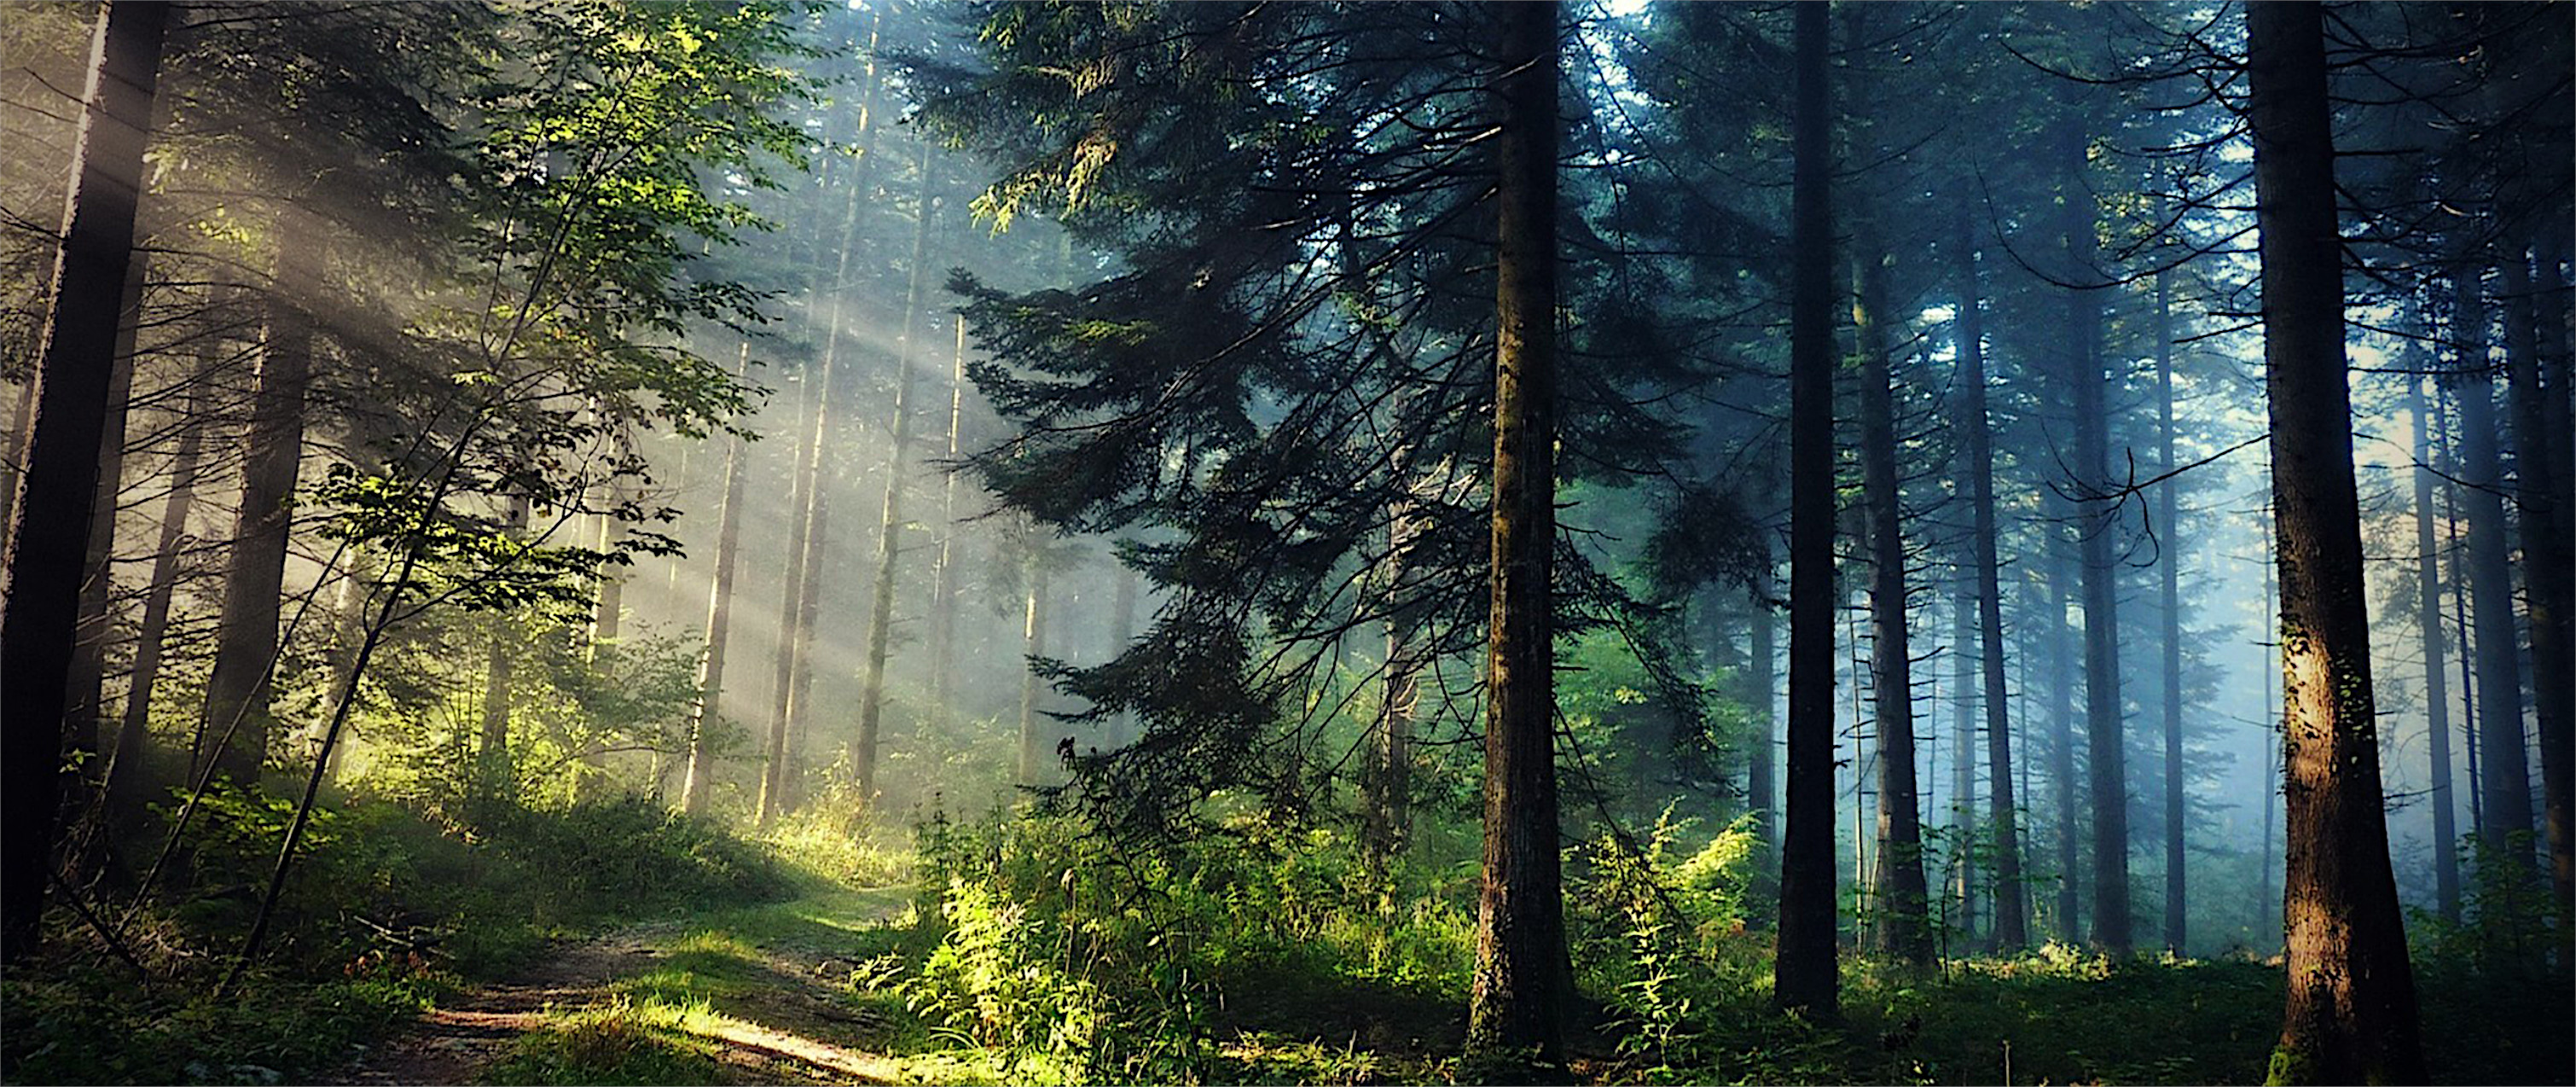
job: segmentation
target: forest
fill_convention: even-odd
[[[2576,1083],[2576,931],[2569,817],[2576,697],[2576,5],[2548,2],[1414,0],[0,0],[0,1081],[12,1083],[2478,1083]]]

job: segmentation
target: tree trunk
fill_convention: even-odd
[[[1034,524],[1027,526],[1028,543],[1023,565],[1025,584],[1023,662],[1031,662],[1047,653],[1046,610],[1049,574],[1045,562],[1044,545]],[[1017,732],[1019,752],[1018,779],[1024,787],[1042,784],[1047,755],[1040,733],[1038,708],[1043,686],[1033,663],[1024,663]]]
[[[265,345],[258,370],[237,514],[228,560],[214,664],[206,684],[205,729],[215,748],[211,756],[218,772],[245,786],[256,784],[266,760],[272,728],[269,701],[279,646],[279,622],[295,490],[302,450],[313,345],[310,319],[301,308],[319,288],[304,217],[287,207],[276,218],[276,271],[265,305]]]
[[[497,610],[487,615],[487,662],[478,753],[478,772],[485,795],[497,799],[516,800],[516,792],[509,737],[514,675],[513,643],[517,640],[512,614]],[[530,515],[528,498],[515,495],[508,499],[501,530],[502,536],[515,541],[523,535]]]
[[[942,502],[939,543],[934,567],[932,617],[932,704],[938,712],[953,718],[954,648],[958,618],[956,565],[959,558],[957,506],[959,466],[962,458],[962,414],[967,382],[964,370],[966,331],[964,320],[955,321],[956,340],[952,363],[945,461],[942,471]],[[1122,584],[1132,605],[1132,574]],[[1122,620],[1122,629],[1129,629],[1126,621]]]
[[[1112,659],[1124,653],[1136,635],[1135,614],[1138,585],[1137,573],[1113,556],[1114,578],[1112,617]],[[1105,746],[1112,750],[1125,747],[1135,739],[1135,717],[1132,710],[1122,710],[1109,721]]]
[[[142,298],[149,261],[149,253],[138,253],[128,263],[111,368],[109,392],[98,451],[98,493],[92,504],[69,683],[70,706],[64,722],[66,750],[89,757],[81,773],[88,777],[92,796],[74,801],[82,805],[103,794],[104,757],[111,753],[102,735],[106,712],[106,657],[113,630],[114,576],[113,563],[117,508],[123,489],[123,472]]]
[[[2408,410],[2414,422],[2413,474],[2418,580],[2417,619],[2425,669],[2425,693],[2431,784],[2428,798],[2432,804],[2435,845],[2434,856],[2438,913],[2446,923],[2457,925],[2461,919],[2460,878],[2457,855],[2458,841],[2448,718],[2449,700],[2445,646],[2440,609],[2441,580],[2434,532],[2432,447],[2441,424],[2428,413],[2420,379],[2407,377]]]
[[[689,752],[681,805],[688,814],[703,814],[713,789],[714,756],[709,748],[709,733],[721,724],[721,699],[745,482],[745,441],[736,437],[730,441],[726,461],[724,490],[719,515],[719,538],[698,687],[699,694],[689,730]],[[743,346],[736,375],[748,374],[748,341]]]
[[[1500,25],[1499,128],[1497,147],[1497,356],[1495,398],[1482,859],[1475,966],[1470,999],[1468,1051],[1553,1066],[1561,1057],[1563,1019],[1573,988],[1562,913],[1558,798],[1555,769],[1551,575],[1554,540],[1556,384],[1558,63],[1557,4],[1548,1],[1492,9]]]
[[[779,633],[774,658],[771,711],[763,750],[765,755],[756,811],[757,826],[765,828],[773,823],[783,807],[783,776],[786,770],[791,694],[800,665],[796,640],[797,620],[803,595],[804,561],[810,508],[806,489],[813,478],[822,438],[817,420],[823,399],[819,386],[825,379],[820,372],[809,371],[799,388],[798,443],[793,455],[788,503],[789,517],[783,566]]]
[[[222,358],[221,344],[212,332],[205,332],[198,348],[195,368],[188,380],[187,400],[182,407],[176,447],[168,470],[169,486],[137,637],[134,659],[108,779],[108,791],[117,824],[137,827],[146,816],[153,777],[147,762],[150,710],[159,675],[182,552],[189,539],[187,528],[199,469],[207,404],[205,386]]]
[[[32,376],[13,404],[10,426],[6,439],[9,457],[0,461],[0,546],[5,546],[8,528],[15,523],[13,513],[18,484],[18,455],[25,450],[31,430],[39,390]]]
[[[1992,437],[1989,428],[1987,380],[1982,340],[1982,298],[1970,228],[1975,206],[1964,198],[1957,219],[1956,272],[1961,292],[1957,351],[1961,367],[1959,387],[1964,397],[1960,426],[1969,460],[1973,520],[1971,533],[1983,687],[1981,702],[1986,717],[1990,810],[1995,846],[1994,946],[2006,954],[2028,944],[2028,894],[2022,875],[2005,664],[2000,585],[1999,532],[1995,510]]]
[[[1967,649],[1974,639],[1974,596],[1963,570],[1953,569],[1951,649],[1952,774],[1951,819],[1955,835],[1952,893],[1958,912],[1952,923],[1966,943],[1975,943],[1981,902],[1977,853],[1978,831],[1975,725],[1977,707],[1976,666]]]
[[[1809,0],[1796,9],[1792,219],[1790,652],[1775,1001],[1820,1021],[1839,1017],[1834,858],[1834,554],[1835,510],[1833,384],[1836,365],[1832,309],[1832,248],[1828,4]]]
[[[922,140],[917,161],[916,219],[897,378],[891,407],[892,420],[869,624],[857,745],[853,759],[859,803],[872,810],[876,803],[876,771],[884,695],[884,675],[892,637],[893,605],[902,524],[901,499],[905,478],[905,456],[910,434],[910,411],[917,344],[925,329],[921,317],[930,226],[930,142]]]
[[[1855,244],[1860,273],[1853,316],[1860,346],[1861,457],[1871,553],[1871,675],[1873,727],[1878,747],[1873,918],[1874,944],[1881,953],[1918,965],[1930,963],[1933,950],[1927,915],[1928,886],[1923,865],[1910,654],[1908,592],[1888,341],[1884,256],[1864,225]]]
[[[2253,4],[2247,10],[2250,127],[2254,143],[2281,631],[2287,855],[2284,903],[2289,982],[2282,1036],[2271,1063],[2272,1082],[2413,1083],[2425,1081],[2410,965],[2388,853],[2369,654],[2364,568],[2353,466],[2340,250],[2321,7],[2301,4]]]
[[[6,596],[0,604],[0,740],[0,815],[11,830],[0,838],[0,962],[18,963],[37,945],[60,794],[61,745],[79,588],[99,470],[97,455],[107,412],[122,282],[133,254],[135,216],[143,180],[142,162],[168,11],[166,5],[126,2],[103,5],[95,23],[82,117],[73,154],[74,176],[49,295],[52,303],[35,376],[26,394],[37,404],[21,454],[5,555]]]
[[[2161,690],[2164,790],[2164,933],[2166,950],[2181,955],[2187,943],[2186,782],[2182,736],[2183,704],[2179,576],[2183,540],[2179,531],[2175,449],[2170,272],[2159,271],[2155,278],[2155,329],[2160,443],[2158,457],[2159,474],[2166,477],[2157,490],[2159,529],[2166,535],[2160,558]]]
[[[2505,864],[2505,877],[2519,880],[2532,874],[2531,851],[2514,837],[2534,830],[2522,713],[2522,693],[2509,547],[2490,355],[2487,343],[2488,314],[2481,282],[2483,267],[2472,259],[2454,271],[2456,298],[2452,335],[2459,352],[2457,392],[2462,439],[2459,464],[2469,537],[2468,576],[2476,639],[2478,751],[2482,808],[2478,831],[2488,862]]]
[[[1779,828],[1776,756],[1778,737],[1775,674],[1777,664],[1776,621],[1772,612],[1773,578],[1766,533],[1760,583],[1752,598],[1748,622],[1748,686],[1754,733],[1749,744],[1745,781],[1746,807],[1751,814],[1757,845],[1752,874],[1755,897],[1775,900],[1778,892],[1776,848]]]
[[[2090,290],[2069,292],[2069,324],[2076,338],[2071,384],[2075,411],[2073,465],[2076,486],[2084,629],[2086,750],[2092,823],[2092,946],[2122,956],[2133,946],[2129,896],[2126,774],[2117,613],[2117,564],[2111,543],[2118,505],[2100,493],[2110,489],[2107,384],[2103,363],[2101,302]],[[2062,190],[2066,202],[2065,237],[2073,275],[2092,275],[2098,263],[2093,203],[2081,175],[2086,159],[2086,137],[2080,128],[2069,126]]]
[[[2521,527],[2522,562],[2533,674],[2534,705],[2542,768],[2545,828],[2554,897],[2565,917],[2569,902],[2571,866],[2568,818],[2571,716],[2576,716],[2576,643],[2571,643],[2570,614],[2576,614],[2576,596],[2571,596],[2571,577],[2576,577],[2576,554],[2564,530],[2563,495],[2556,448],[2569,438],[2563,429],[2553,429],[2549,403],[2554,396],[2563,407],[2567,389],[2543,389],[2536,309],[2526,251],[2517,243],[2502,254],[2508,380],[2516,455],[2515,501]],[[2554,261],[2548,278],[2555,279]]]
[[[2083,813],[2079,810],[2075,770],[2073,636],[2067,620],[2069,582],[2075,579],[2074,563],[2066,554],[2066,540],[2052,532],[2043,619],[2051,697],[2051,748],[2049,754],[2049,774],[2058,825],[2055,842],[2059,869],[2055,896],[2058,938],[2072,945],[2080,942],[2079,837]]]

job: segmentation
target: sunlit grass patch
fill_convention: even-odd
[[[735,1081],[715,1055],[719,1044],[706,1039],[713,1016],[704,1002],[673,1004],[652,997],[640,1002],[620,996],[600,1005],[558,1015],[548,1027],[522,1038],[513,1054],[485,1070],[485,1082],[507,1084],[716,1084]]]

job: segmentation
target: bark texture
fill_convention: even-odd
[[[1994,946],[2005,953],[2028,945],[2028,893],[2022,877],[2002,617],[1991,436],[1981,311],[1982,298],[1971,231],[1975,205],[1964,202],[1959,216],[1955,252],[1960,294],[1958,341],[1959,385],[1963,399],[1961,430],[1964,435],[1971,488],[1972,547],[1983,692],[1980,701],[1986,718],[1991,832],[1994,843]]]
[[[1860,274],[1853,317],[1860,345],[1861,451],[1872,575],[1870,595],[1872,726],[1877,742],[1876,859],[1871,910],[1875,946],[1882,954],[1921,965],[1933,957],[1927,913],[1928,889],[1922,858],[1920,804],[1910,656],[1908,593],[1886,312],[1885,261],[1864,225],[1856,248]]]
[[[2382,802],[2344,339],[2342,277],[2321,6],[2263,2],[2248,6],[2249,116],[2254,145],[2281,630],[2287,847],[2284,910],[2289,978],[2283,1031],[2269,1074],[2275,1082],[2414,1083],[2425,1081],[2411,971],[2390,863]]]

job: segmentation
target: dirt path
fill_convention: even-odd
[[[610,1001],[619,982],[657,969],[676,930],[667,924],[555,945],[539,961],[515,977],[460,994],[323,1081],[336,1084],[471,1084],[481,1082],[489,1068],[512,1054],[520,1038],[548,1027],[551,1015]],[[850,1046],[882,1024],[840,1000],[817,967],[835,960],[816,953],[761,947],[755,960],[742,965],[754,974],[744,991],[715,1002],[720,1013],[692,1034],[713,1047],[713,1056],[741,1083],[887,1083],[907,1080],[894,1060]]]

